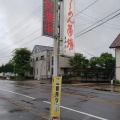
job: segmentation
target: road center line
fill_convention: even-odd
[[[61,108],[71,111],[82,114],[88,116],[99,119],[100,120],[109,120],[107,119],[100,117],[90,114],[80,111],[79,111],[69,108],[62,106],[60,106]],[[11,93],[22,96],[32,99],[36,99],[36,98],[29,96],[19,93],[7,90],[0,88],[0,90]],[[50,104],[50,102],[44,101],[42,102]]]
[[[88,116],[99,119],[100,120],[109,120],[101,117],[100,117],[87,113],[80,111],[79,111],[69,108],[62,106],[60,106],[61,108],[71,111],[82,114]],[[50,104],[50,102],[44,101],[42,102]]]

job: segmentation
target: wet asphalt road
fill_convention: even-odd
[[[51,85],[49,84],[40,84],[36,83],[20,82],[10,81],[4,80],[0,80],[0,120],[46,120],[49,116],[49,108]],[[86,88],[79,88],[71,87],[67,85],[63,85],[62,90],[61,111],[61,120],[120,120],[120,93],[113,93],[101,91],[93,90]]]

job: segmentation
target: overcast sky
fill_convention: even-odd
[[[12,51],[16,48],[24,47],[28,47],[31,51],[35,45],[44,45],[49,46],[53,45],[53,40],[50,38],[44,37],[40,37],[42,33],[41,31],[42,25],[42,0],[0,0],[0,65],[5,63],[9,61],[12,54]],[[109,49],[110,44],[112,43],[120,32],[120,16],[118,16],[113,19],[89,32],[76,38],[75,39],[75,51],[84,54],[87,58],[91,58],[93,54],[93,56],[98,56],[103,52],[108,52],[113,54],[114,56],[114,51],[113,49]],[[75,32],[76,34],[95,23],[97,21],[103,18],[104,18],[117,10],[120,9],[120,4],[120,0],[98,0],[96,3],[89,7],[88,6],[95,2],[97,0],[76,0],[75,9],[76,14],[80,11],[84,11],[75,17]],[[101,23],[115,15],[119,13],[120,11],[120,10],[119,11],[115,13],[103,21],[99,22]],[[89,8],[85,9],[87,10],[83,10],[87,7]],[[99,25],[98,23],[94,26]]]

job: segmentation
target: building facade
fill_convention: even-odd
[[[115,50],[116,64],[116,68],[115,66],[116,70],[115,69],[116,73],[116,80],[119,80],[120,82],[120,33],[115,40],[113,42],[110,47],[110,48],[114,48]]]
[[[34,79],[45,79],[52,78],[53,72],[53,47],[46,46],[36,45],[35,45],[34,49],[33,49],[30,63],[31,65],[31,69],[29,73],[28,73],[30,77],[34,77]],[[60,75],[64,74],[64,71],[60,68],[69,67],[69,58],[67,58],[59,56],[58,63],[58,75]]]

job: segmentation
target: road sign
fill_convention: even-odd
[[[52,118],[52,120],[58,120],[58,119],[60,115],[60,105],[61,93],[61,89],[62,77],[57,76],[53,78],[52,81],[52,88],[51,99],[50,114]]]

